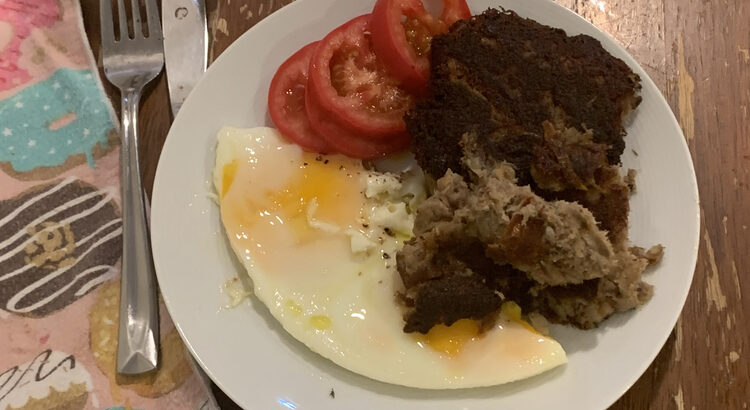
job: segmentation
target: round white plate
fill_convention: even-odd
[[[643,246],[662,243],[667,251],[659,267],[645,276],[655,287],[654,298],[639,310],[614,316],[596,330],[586,331],[554,326],[553,333],[569,354],[569,364],[532,379],[495,387],[452,391],[426,391],[385,384],[354,374],[317,355],[288,335],[254,297],[231,310],[221,309],[228,299],[221,291],[224,281],[244,274],[224,238],[217,207],[209,196],[216,134],[221,126],[249,127],[271,125],[266,106],[267,87],[278,65],[304,44],[320,38],[341,23],[370,10],[375,0],[301,0],[283,8],[240,37],[212,66],[184,104],[169,133],[157,171],[152,208],[152,242],[158,280],[170,314],[187,345],[209,376],[236,402],[247,409],[502,409],[603,409],[610,405],[638,379],[663,346],[679,315],[691,283],[698,248],[699,214],[697,188],[691,159],[678,124],[660,92],[637,63],[617,43],[576,14],[548,0],[469,0],[473,12],[478,13],[489,7],[503,6],[547,25],[563,28],[570,34],[584,33],[599,39],[607,50],[627,63],[643,78],[642,102],[629,126],[623,164],[638,171],[638,189],[631,201],[630,233],[633,243]]]

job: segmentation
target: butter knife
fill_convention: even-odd
[[[206,15],[206,9],[204,0],[162,0],[162,21],[164,52],[167,80],[172,116],[176,116],[186,98],[205,72],[207,66],[208,38]],[[209,391],[207,400],[200,406],[200,410],[219,410],[219,406],[213,396]],[[193,368],[208,386],[209,381],[207,376],[193,358]]]
[[[176,115],[189,93],[204,73],[207,63],[208,37],[206,22],[206,9],[204,0],[162,0],[162,23],[164,39],[164,51],[167,77],[172,114]]]

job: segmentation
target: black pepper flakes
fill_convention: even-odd
[[[388,227],[385,227],[384,230],[384,232],[388,235],[392,237],[396,236],[395,235],[392,230]]]
[[[369,224],[363,224],[361,225],[365,228],[369,228]]]
[[[323,162],[325,163],[323,164],[328,164],[329,162],[328,158],[327,160],[326,158]]]
[[[306,162],[303,163],[304,166],[308,166],[308,163]]]
[[[383,259],[390,259],[390,255],[387,253],[383,253],[382,255]]]
[[[331,388],[329,395],[332,399],[335,399],[335,392],[333,388]]]

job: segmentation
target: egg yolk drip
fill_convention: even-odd
[[[358,176],[357,171],[350,171],[353,167],[329,160],[317,160],[310,153],[304,153],[303,162],[297,175],[283,190],[268,194],[268,198],[271,203],[270,208],[263,211],[280,213],[284,214],[301,241],[308,240],[318,232],[308,224],[308,210],[315,200],[315,207],[314,218],[321,221],[343,228],[351,227],[360,215],[361,207],[356,204],[361,201],[361,193],[356,188],[355,180]]]
[[[469,319],[461,319],[448,326],[440,324],[433,326],[426,335],[417,335],[418,342],[427,345],[438,352],[443,353],[451,357],[457,356],[462,350],[465,344],[474,340],[479,337],[479,325],[477,321]]]
[[[358,161],[339,156],[323,157],[308,153],[303,153],[292,161],[294,170],[282,185],[260,191],[253,183],[263,177],[265,172],[274,172],[270,163],[261,168],[258,160],[263,158],[251,158],[247,161],[235,160],[223,165],[220,196],[222,214],[231,236],[239,242],[246,255],[257,262],[270,250],[282,254],[289,245],[277,240],[287,232],[291,232],[294,239],[294,244],[303,244],[320,238],[321,231],[309,225],[310,210],[315,219],[343,231],[354,226],[360,217],[364,199],[358,182],[363,168]]]
[[[480,332],[480,326],[478,320],[466,319],[461,319],[448,326],[439,324],[432,327],[425,335],[417,334],[416,337],[419,344],[428,346],[439,353],[445,354],[450,357],[454,357],[460,354],[466,344],[476,340],[481,337]],[[519,323],[528,330],[538,334],[538,332],[527,322],[522,318],[521,309],[515,302],[510,301],[502,303],[500,312],[503,318],[509,321]]]

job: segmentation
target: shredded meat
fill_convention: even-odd
[[[653,289],[640,279],[645,267],[660,260],[662,247],[644,248],[630,247],[627,235],[629,205],[627,200],[634,188],[634,171],[622,177],[619,165],[624,146],[624,119],[639,103],[640,78],[622,61],[608,54],[595,39],[584,35],[568,37],[565,32],[520,17],[511,11],[491,10],[453,25],[449,32],[432,39],[430,93],[405,115],[407,129],[414,139],[414,153],[421,167],[437,181],[435,192],[417,210],[413,237],[397,256],[397,266],[406,289],[400,297],[406,307],[404,332],[426,332],[437,323],[449,325],[460,318],[490,320],[505,300],[517,302],[529,317],[586,328],[594,327],[613,313],[629,310],[649,300]]]
[[[545,123],[544,142],[536,147],[530,169],[534,182],[535,192],[547,199],[564,200],[581,204],[592,212],[601,229],[607,231],[609,239],[615,243],[624,243],[627,239],[627,233],[630,187],[620,174],[618,166],[610,165],[606,162],[606,146],[592,142],[589,135],[582,134],[573,129],[567,129],[563,132],[558,131],[549,123]]]
[[[490,172],[478,175],[475,183],[467,183],[463,177],[450,171],[437,181],[435,193],[418,207],[414,230],[415,235],[397,256],[398,269],[406,289],[403,298],[408,306],[404,331],[426,332],[434,325],[440,323],[448,325],[461,318],[481,319],[496,311],[504,299],[512,300],[557,322],[572,323],[582,327],[594,326],[613,313],[630,309],[646,301],[651,296],[651,288],[639,279],[649,261],[633,254],[627,248],[614,245],[597,225],[591,213],[579,204],[563,201],[547,201],[536,195],[527,187],[517,186],[512,168],[503,164]]]

